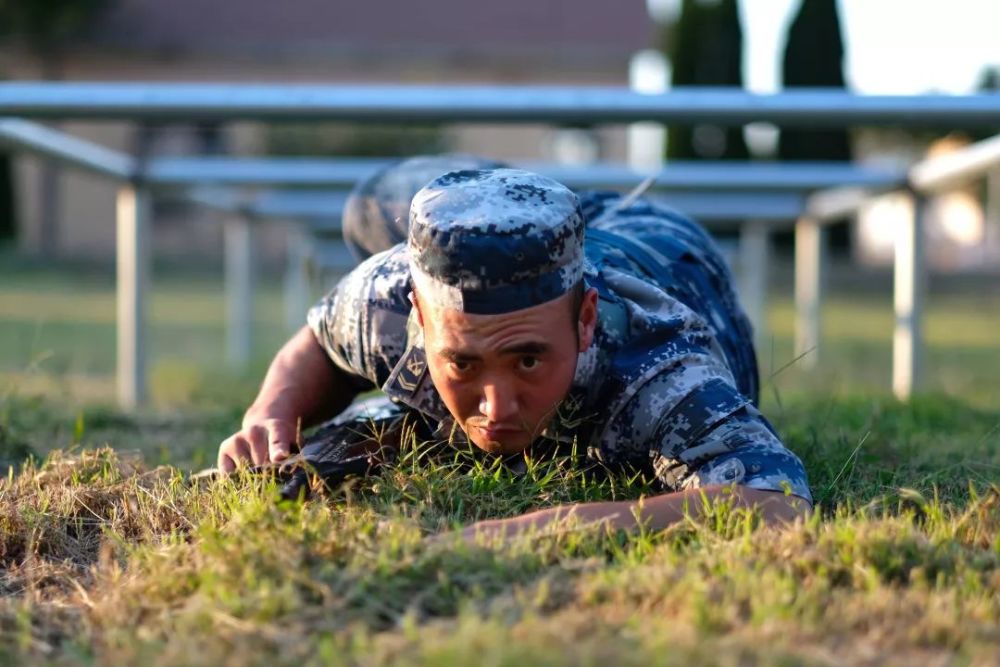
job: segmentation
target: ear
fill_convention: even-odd
[[[417,322],[422,330],[424,325],[423,323],[422,312],[420,308],[419,300],[417,296],[416,289],[412,288],[408,296],[412,306],[417,314]]]
[[[592,342],[598,319],[597,303],[598,295],[597,290],[593,288],[589,288],[585,293],[582,300],[577,324],[579,345],[577,350],[582,353],[588,349]]]

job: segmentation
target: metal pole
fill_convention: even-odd
[[[143,405],[147,396],[146,351],[146,296],[149,280],[149,265],[150,239],[149,235],[150,197],[148,190],[141,186],[122,186],[117,195],[117,361],[119,405],[127,410]]]
[[[287,227],[287,263],[285,272],[284,297],[286,327],[289,333],[293,333],[303,326],[311,300],[309,274],[310,236],[302,224],[294,224]]]
[[[667,136],[667,131],[662,123],[645,121],[630,124],[627,129],[628,161],[629,166],[636,169],[658,169],[663,165]],[[668,61],[659,50],[647,49],[638,52],[630,58],[629,70],[630,88],[637,92],[648,94],[661,94],[667,90],[670,78]]]
[[[914,201],[913,214],[897,231],[895,250],[894,284],[895,328],[893,343],[893,393],[901,400],[908,400],[920,383],[923,347],[922,330],[922,317],[925,287],[925,271],[923,230],[928,209],[926,197],[917,195]]]
[[[661,169],[657,168],[653,189],[684,190],[790,191],[799,193],[832,187],[849,186],[882,190],[894,190],[906,185],[906,171],[893,168],[865,166],[842,163],[803,162],[799,163],[742,163],[730,161],[672,161]],[[199,186],[282,186],[300,188],[349,189],[388,163],[384,160],[333,158],[226,158],[167,157],[151,160],[143,171],[143,178],[164,188]],[[579,166],[524,162],[519,167],[541,173],[574,188],[621,188],[630,189],[650,174],[649,170],[637,170],[624,165],[603,162]]]
[[[817,365],[821,330],[821,314],[823,295],[825,264],[825,229],[815,218],[802,217],[795,224],[795,267],[794,271],[796,316],[795,323],[795,356],[803,367],[811,369]]]
[[[244,217],[231,217],[224,222],[226,317],[226,362],[234,370],[246,370],[250,360],[252,351],[254,279],[253,236],[250,222]]]
[[[24,120],[13,118],[0,118],[0,145],[34,154],[56,163],[63,164],[124,182],[129,180],[136,171],[136,161],[131,156],[107,148],[96,143],[75,137],[65,132]]]
[[[986,192],[984,218],[984,237],[983,241],[984,259],[988,266],[994,257],[1000,257],[1000,168],[994,168],[986,174]]]
[[[913,188],[923,193],[942,192],[966,185],[972,180],[983,176],[1000,162],[1000,134],[970,145],[960,150],[944,155],[927,158],[910,169],[910,180]]]
[[[741,227],[739,249],[741,294],[744,308],[755,330],[755,339],[759,348],[767,341],[766,313],[769,257],[770,251],[770,231],[766,222],[757,220],[749,220]]]
[[[980,127],[995,128],[1000,111],[1000,96],[994,94],[956,95],[855,95],[840,89],[794,89],[772,95],[758,95],[739,88],[674,88],[668,93],[648,95],[618,87],[493,86],[316,85],[188,83],[0,82],[0,116],[37,118],[118,119],[169,121],[304,120],[387,122],[537,122],[557,124],[655,122],[738,126],[753,122],[770,122],[781,126],[822,127],[861,125]]]

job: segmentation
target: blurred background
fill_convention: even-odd
[[[0,0],[0,77],[10,80],[377,83],[457,83],[625,86],[652,93],[675,86],[740,86],[764,94],[792,87],[842,87],[861,94],[969,93],[1000,88],[1000,4],[975,0],[619,0],[506,0],[502,4],[451,0],[338,2],[327,0],[213,0]],[[464,125],[361,125],[346,123],[208,123],[73,122],[56,124],[63,130],[134,155],[397,156],[454,151],[511,161],[539,160],[569,164],[616,162],[649,168],[673,159],[850,160],[859,164],[907,166],[928,155],[942,155],[989,136],[940,128],[853,127],[834,131],[755,124],[741,128],[636,126]],[[114,402],[114,206],[116,185],[33,157],[0,153],[0,387],[8,396],[40,396],[69,406]],[[265,363],[289,333],[282,305],[282,273],[288,260],[288,226],[276,221],[255,223],[260,276],[255,298],[253,363],[245,369],[226,368],[224,346],[222,214],[164,198],[153,203],[154,290],[150,313],[153,405],[161,409],[224,406],[226,423],[252,395]],[[824,307],[824,356],[819,367],[806,373],[792,362],[791,232],[774,234],[761,368],[775,395],[799,392],[888,394],[892,326],[891,267],[894,220],[907,218],[909,200],[889,195],[876,200],[832,229],[831,296]],[[985,406],[1000,398],[1000,200],[984,182],[935,197],[925,227],[931,279],[927,323],[928,369],[926,391],[953,394]],[[336,271],[318,276],[312,297],[332,285]]]
[[[359,4],[303,0],[288,3],[125,0],[5,0],[0,5],[0,77],[25,80],[558,84],[628,86],[652,91],[673,85],[740,86],[763,94],[794,86],[844,87],[865,94],[944,92],[961,94],[1000,86],[1000,43],[990,31],[1000,18],[1000,6],[977,1],[747,0],[631,0],[614,4],[597,0],[516,0],[482,6],[455,0],[429,0],[418,4],[379,0]],[[236,154],[389,156],[451,151],[481,154],[504,160],[544,159],[572,163],[650,158],[655,141],[632,147],[625,127],[465,126],[379,126],[340,124],[206,124],[182,126],[100,122],[64,124],[70,132],[137,155]],[[114,250],[111,210],[114,186],[94,178],[7,156],[0,161],[0,238],[28,253],[63,258],[109,260]],[[842,132],[780,134],[778,128],[759,124],[728,130],[705,126],[667,130],[666,155],[676,158],[830,159],[905,165],[930,152],[944,153],[979,137],[947,132],[855,128]],[[931,227],[946,243],[933,245],[933,260],[941,269],[975,266],[1000,256],[1000,237],[973,192],[951,194]],[[164,202],[156,212],[156,254],[161,257],[219,259],[219,227],[204,224],[197,209]],[[861,220],[853,250],[862,261],[877,262],[892,251],[887,235]],[[263,259],[273,262],[283,257],[277,238]],[[889,215],[891,201],[870,214]]]

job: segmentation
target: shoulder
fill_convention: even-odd
[[[385,381],[392,367],[405,351],[407,339],[406,326],[411,306],[408,296],[410,289],[409,265],[405,245],[400,245],[369,258],[341,279],[336,286],[308,312],[308,323],[320,343],[334,362],[344,370],[363,377],[379,386]]]
[[[365,260],[342,279],[336,290],[341,297],[366,302],[377,307],[406,312],[410,309],[408,294],[410,290],[410,275],[407,249],[405,244],[400,244]]]

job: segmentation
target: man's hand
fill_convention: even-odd
[[[285,460],[294,452],[298,445],[298,424],[289,420],[273,418],[259,420],[245,419],[242,429],[222,442],[218,451],[217,467],[221,472],[230,473],[237,467],[240,461],[247,461],[257,465]]]
[[[232,472],[240,461],[248,461],[258,465],[284,460],[294,453],[298,441],[299,426],[306,428],[331,417],[348,405],[357,393],[349,378],[335,367],[308,327],[304,327],[284,345],[270,365],[257,397],[244,417],[241,429],[221,443],[217,460],[218,470],[224,473]]]

